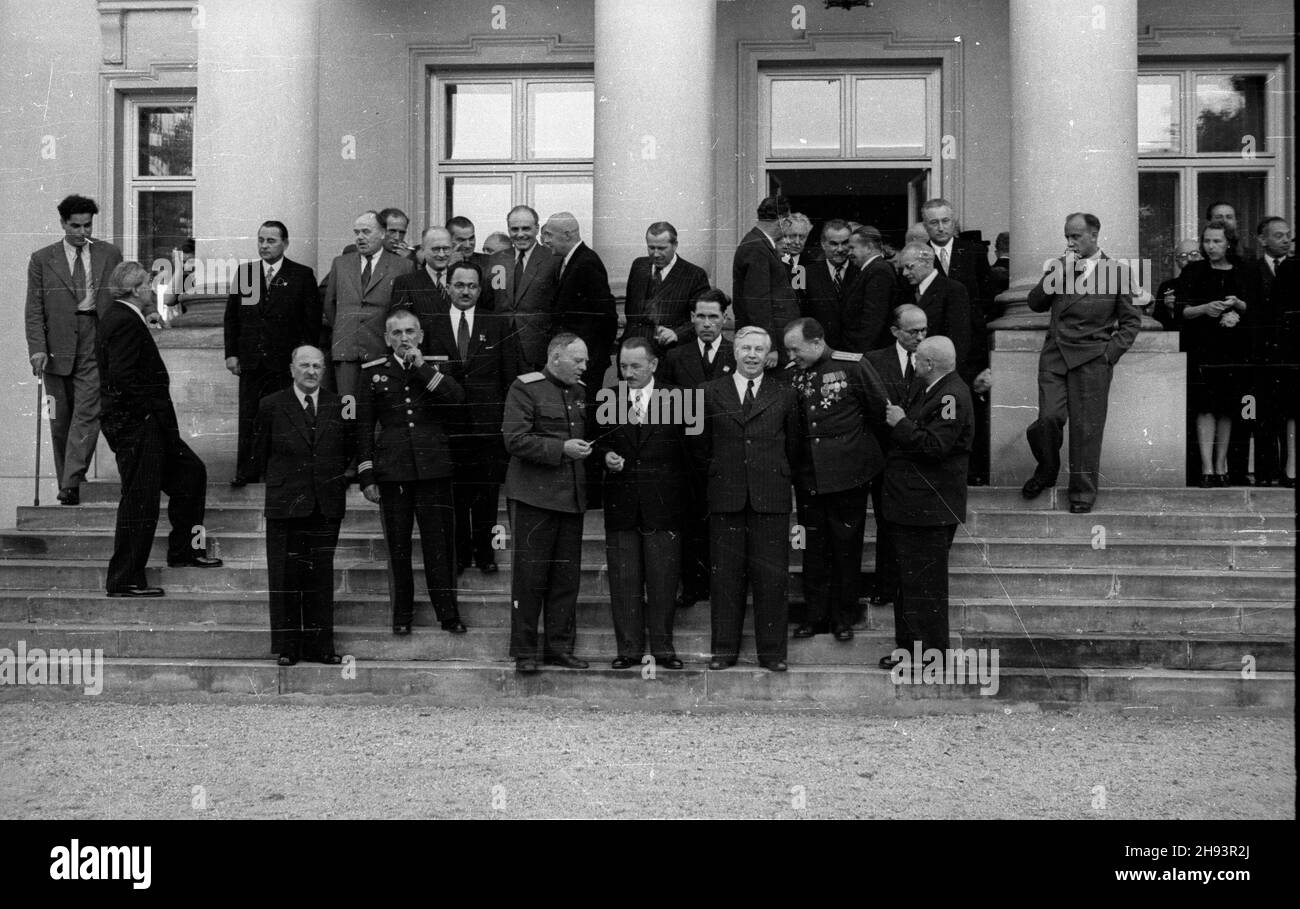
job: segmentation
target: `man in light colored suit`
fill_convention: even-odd
[[[50,404],[51,437],[59,486],[58,500],[65,505],[79,505],[79,489],[96,446],[99,433],[99,379],[96,350],[97,313],[113,302],[107,279],[123,258],[118,248],[104,241],[91,241],[92,221],[99,208],[91,198],[71,194],[60,202],[58,209],[65,238],[32,254],[29,264],[25,316],[30,361],[34,376],[43,377]]]
[[[1109,387],[1114,365],[1132,345],[1140,329],[1141,316],[1132,303],[1137,283],[1124,265],[1108,259],[1098,245],[1100,222],[1093,214],[1079,212],[1069,215],[1065,224],[1066,254],[1053,262],[1028,297],[1029,308],[1036,312],[1050,311],[1050,321],[1039,363],[1039,417],[1025,432],[1038,466],[1021,491],[1028,500],[1055,484],[1060,468],[1060,450],[1065,422],[1070,424],[1069,475],[1070,513],[1089,513],[1096,499],[1102,438],[1107,412]]]
[[[394,279],[415,270],[412,261],[388,253],[384,246],[386,230],[375,211],[367,211],[357,217],[353,227],[357,250],[334,258],[328,278],[324,306],[324,322],[332,331],[331,353],[337,390],[341,396],[355,395],[362,362],[385,357],[387,348],[384,336],[384,323],[389,307]]]
[[[493,254],[490,260],[488,279],[495,296],[494,311],[510,322],[506,335],[512,339],[508,366],[509,378],[533,371],[540,371],[547,361],[547,343],[551,336],[555,299],[561,260],[538,243],[539,219],[535,209],[521,205],[511,210],[506,218],[512,248]]]

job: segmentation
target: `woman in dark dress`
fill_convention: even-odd
[[[1212,223],[1202,229],[1200,240],[1202,261],[1190,263],[1180,276],[1177,296],[1182,346],[1188,357],[1188,404],[1194,414],[1201,467],[1199,485],[1203,488],[1227,486],[1227,455],[1234,413],[1248,405],[1242,399],[1250,393],[1251,375],[1249,365],[1252,345],[1249,306],[1260,301],[1260,289],[1247,268],[1234,265],[1228,256],[1229,242],[1224,226]]]

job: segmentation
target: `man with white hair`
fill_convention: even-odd
[[[969,389],[956,370],[956,350],[948,337],[929,337],[918,346],[915,356],[916,388],[907,409],[891,403],[886,410],[886,422],[891,426],[882,487],[883,511],[896,549],[899,594],[895,602],[895,635],[897,648],[910,651],[916,641],[926,649],[946,650],[949,645],[948,602],[948,553],[958,525],[966,521],[968,459],[974,433],[973,408]],[[896,661],[889,655],[881,660],[882,668],[892,669]]]

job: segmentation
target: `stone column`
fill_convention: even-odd
[[[1138,257],[1137,82],[1137,0],[1010,0],[1012,149],[1011,288],[1001,299],[1008,304],[1006,316],[993,323],[992,482],[996,485],[1021,485],[1035,466],[1023,433],[1037,415],[1037,361],[1049,316],[1030,312],[1024,302],[1048,260],[1064,254],[1064,217],[1074,211],[1092,212],[1101,220],[1100,245],[1111,257]],[[1177,335],[1160,335],[1158,323],[1146,318],[1135,347],[1120,361],[1113,379],[1102,460],[1103,486],[1182,485],[1184,460],[1185,358],[1177,352]],[[1060,485],[1067,483],[1068,442],[1063,446]]]
[[[195,231],[197,255],[202,259],[256,259],[256,231],[262,220],[284,221],[290,234],[289,258],[316,268],[318,149],[317,109],[319,40],[319,9],[313,0],[278,0],[274,4],[249,0],[226,0],[202,5],[204,19],[198,31],[198,99],[195,136]]]
[[[716,0],[660,0],[654,3],[630,3],[625,0],[595,0],[595,81],[594,236],[589,241],[606,263],[615,294],[621,294],[632,259],[645,254],[644,237],[648,224],[663,219],[677,227],[681,254],[713,274],[714,182],[713,149]]]

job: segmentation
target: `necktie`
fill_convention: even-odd
[[[944,273],[946,275],[949,269],[949,248],[945,246],[940,249],[940,258]]]
[[[74,293],[78,302],[78,307],[82,308],[86,295],[86,272],[82,257],[82,249],[77,249],[76,251],[73,271],[72,275],[73,279]]]
[[[1270,270],[1275,276],[1276,274],[1277,268],[1281,261],[1272,257],[1266,257],[1269,264]]]
[[[644,419],[644,412],[642,408],[642,399],[641,401],[642,390],[638,389],[633,391],[633,397],[632,408],[630,416],[630,422],[634,425],[640,425]]]
[[[911,385],[915,378],[914,355],[909,353],[907,360],[907,366],[904,374],[905,384],[910,388]]]
[[[701,359],[704,375],[708,378],[713,378],[713,364],[714,364],[712,347],[706,344],[701,352]]]
[[[465,361],[468,356],[469,340],[469,335],[468,318],[466,312],[459,312],[459,322],[456,333],[456,338],[458,354],[461,361]]]
[[[435,283],[439,290],[444,293],[446,292],[445,275],[445,269],[435,269]]]
[[[754,383],[752,379],[747,381],[746,393],[742,403],[742,415],[747,419],[754,403]]]
[[[516,302],[519,297],[524,275],[524,253],[517,250],[513,276],[513,297]]]
[[[272,285],[275,273],[275,267],[268,267],[265,271],[265,282],[268,287]]]
[[[363,294],[368,287],[372,274],[372,261],[371,257],[367,256],[362,270],[361,281]]]
[[[305,414],[308,425],[314,429],[316,424],[316,412],[314,404],[314,400],[312,396],[308,395],[305,399]]]
[[[837,292],[842,291],[843,271],[843,266],[842,266],[833,270],[833,280],[834,286]]]
[[[653,296],[657,294],[662,284],[661,270],[660,266],[656,265],[652,269],[652,274],[649,285],[648,296]]]

